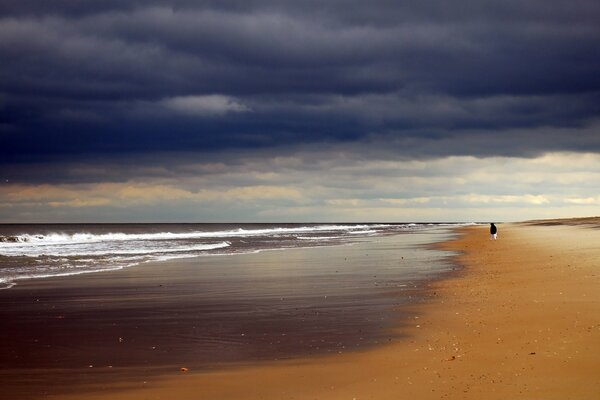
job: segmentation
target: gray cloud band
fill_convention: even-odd
[[[600,51],[599,4],[594,1],[485,3],[465,0],[451,3],[365,2],[272,2],[268,1],[220,2],[51,2],[4,2],[0,8],[0,57],[7,61],[0,68],[0,163],[63,159],[78,156],[114,157],[119,155],[185,151],[210,152],[232,149],[265,149],[314,143],[367,143],[394,148],[401,156],[426,157],[455,154],[492,155],[525,155],[558,149],[600,151],[594,122],[600,114]]]

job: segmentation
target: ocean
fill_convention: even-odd
[[[62,224],[0,225],[0,289],[8,289],[24,279],[35,279],[116,270],[144,263],[184,258],[252,253],[269,250],[280,250],[311,247],[349,245],[371,238],[400,234],[420,233],[460,224],[420,224],[412,223],[390,224],[192,224]]]

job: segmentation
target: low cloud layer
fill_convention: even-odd
[[[161,101],[160,104],[166,108],[179,113],[200,116],[212,116],[210,115],[221,116],[230,112],[242,112],[249,111],[249,108],[235,99],[227,96],[219,95],[206,95],[202,96],[184,96],[168,98]]]
[[[5,61],[0,70],[0,152],[4,163],[44,157],[57,158],[82,154],[144,153],[167,149],[206,152],[225,149],[268,148],[283,144],[357,141],[376,135],[391,136],[392,140],[427,140],[432,136],[459,140],[465,153],[479,150],[456,131],[477,130],[480,140],[508,129],[521,129],[538,134],[548,128],[571,128],[561,136],[540,142],[524,138],[514,152],[553,150],[574,135],[586,150],[598,151],[597,133],[585,130],[598,118],[600,105],[599,44],[600,5],[595,1],[461,2],[331,2],[213,1],[89,2],[4,2],[0,9],[0,55]]]
[[[80,219],[103,214],[107,220],[120,220],[121,203],[140,209],[135,219],[156,218],[155,202],[179,202],[179,210],[168,210],[158,218],[217,220],[233,216],[244,220],[446,219],[435,210],[460,207],[450,218],[479,218],[478,206],[507,211],[509,207],[541,207],[561,213],[569,209],[592,211],[598,197],[585,181],[570,182],[577,176],[599,181],[594,164],[573,173],[571,162],[600,154],[600,2],[589,0],[559,1],[433,1],[405,2],[229,0],[221,1],[3,1],[0,5],[0,215],[3,220]],[[551,156],[558,165],[547,164],[542,187],[529,183]],[[254,201],[248,193],[268,192],[274,196]],[[512,175],[494,175],[491,166],[512,171]],[[421,165],[426,174],[422,176],[410,168]],[[478,180],[480,171],[487,171],[486,180]],[[568,179],[568,185],[553,180]]]
[[[600,155],[592,153],[551,153],[535,158],[524,158],[455,156],[426,160],[388,160],[361,157],[358,153],[308,152],[268,158],[254,155],[239,159],[237,165],[187,160],[173,165],[171,170],[141,167],[131,173],[138,177],[104,182],[122,168],[117,165],[109,167],[96,166],[106,178],[95,183],[5,183],[0,186],[0,219],[17,223],[33,214],[45,221],[65,220],[79,221],[86,216],[98,221],[126,219],[132,221],[244,221],[470,221],[502,220],[508,221],[559,216],[600,214],[600,202],[597,194],[597,184],[600,180]]]

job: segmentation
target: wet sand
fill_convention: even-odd
[[[107,394],[116,386],[141,386],[178,371],[183,366],[194,372],[220,370],[277,360],[302,359],[371,348],[402,334],[395,327],[410,316],[406,306],[420,298],[424,281],[454,266],[449,259],[441,259],[441,251],[423,251],[421,244],[450,237],[448,231],[439,230],[434,233],[417,233],[380,237],[352,245],[284,250],[248,254],[191,258],[138,266],[116,271],[55,278],[21,281],[14,287],[0,292],[0,318],[4,323],[0,336],[0,377],[4,394],[13,399],[44,398],[48,395],[85,394],[91,389]]]
[[[442,245],[446,249],[465,252],[455,260],[463,266],[461,272],[445,280],[431,283],[424,301],[412,306],[410,318],[405,313],[399,321],[398,336],[388,344],[357,352],[275,362],[265,362],[208,372],[190,370],[184,373],[174,371],[151,381],[112,385],[113,392],[92,393],[94,386],[79,387],[75,394],[52,397],[63,399],[94,399],[393,399],[404,398],[429,399],[596,399],[600,391],[600,230],[592,225],[568,226],[561,223],[550,226],[516,224],[499,226],[499,241],[489,241],[486,227],[462,228],[462,238]]]

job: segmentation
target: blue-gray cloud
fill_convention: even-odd
[[[264,151],[314,143],[359,143],[393,149],[398,156],[422,158],[444,155],[529,155],[558,150],[600,152],[597,130],[589,129],[600,114],[600,27],[600,4],[595,1],[493,1],[423,2],[293,1],[122,1],[3,1],[0,10],[0,164],[41,161],[58,162],[79,157],[140,157],[161,152],[213,153],[238,149]]]

